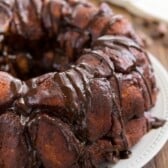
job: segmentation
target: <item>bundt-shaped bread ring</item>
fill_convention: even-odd
[[[156,84],[152,66],[147,54],[141,46],[141,40],[137,37],[129,23],[121,16],[114,15],[109,7],[105,3],[98,7],[91,3],[85,1],[71,0],[1,0],[0,5],[0,25],[1,37],[0,51],[1,55],[0,60],[0,82],[0,105],[1,109],[0,116],[0,168],[79,168],[90,168],[99,167],[102,163],[109,162],[115,162],[119,159],[127,158],[130,153],[130,148],[139,141],[141,137],[145,134],[152,128],[156,128],[163,125],[165,121],[152,117],[146,116],[144,111],[147,111],[155,105],[158,90]]]

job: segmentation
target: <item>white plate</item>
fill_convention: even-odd
[[[119,161],[117,164],[109,166],[108,168],[112,168],[110,167],[117,168],[140,168],[146,164],[148,162],[156,155],[166,142],[168,138],[168,121],[164,126],[158,129],[154,130],[153,130],[144,136],[139,142],[139,143],[132,148],[132,154],[129,159]],[[168,74],[167,72],[159,62],[157,59],[152,56],[150,56],[151,61],[153,65],[155,72],[158,86],[159,86],[160,91],[158,96],[158,100],[155,107],[151,110],[154,116],[155,116],[168,120]]]

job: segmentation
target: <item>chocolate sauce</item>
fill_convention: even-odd
[[[103,53],[103,57],[99,52],[100,51],[93,50],[91,51],[86,51],[86,53],[90,54],[94,57],[95,57],[101,61],[101,60],[105,60],[104,61],[110,69],[111,71],[111,75],[113,73],[114,69],[114,68],[113,64],[110,60],[105,54],[105,57]]]
[[[120,105],[115,104],[118,106],[116,106],[118,109],[118,115],[120,123],[122,128],[121,135],[120,135],[123,141],[125,148],[126,149],[128,149],[128,144],[125,132],[125,126],[124,121],[122,115],[122,106],[121,91],[121,81],[118,76],[117,77],[115,73],[114,72],[114,77],[116,80],[118,88],[119,96],[118,94],[119,98],[119,101]]]
[[[30,59],[30,67],[20,68],[22,70],[25,68],[28,72],[33,71],[37,77],[33,78],[32,74],[24,79],[30,79],[25,81],[17,78],[21,77],[16,73],[16,78],[4,72],[0,72],[0,87],[1,91],[0,96],[0,103],[2,111],[0,117],[5,112],[12,109],[15,115],[19,118],[21,127],[25,130],[26,145],[30,150],[31,155],[35,154],[30,162],[38,165],[44,167],[44,163],[41,163],[45,156],[51,153],[39,153],[45,145],[36,144],[37,138],[40,138],[37,133],[42,123],[46,123],[46,127],[49,125],[60,131],[64,138],[67,149],[73,151],[83,159],[86,164],[84,168],[90,164],[92,168],[95,160],[102,160],[107,157],[114,158],[126,158],[130,153],[128,149],[129,145],[127,135],[125,117],[123,114],[122,90],[124,74],[138,73],[141,77],[146,88],[139,86],[142,90],[142,93],[147,90],[151,104],[149,108],[154,104],[152,97],[155,94],[151,85],[156,82],[144,75],[153,74],[153,70],[148,57],[144,50],[135,42],[136,36],[131,36],[133,39],[124,36],[133,35],[131,28],[127,34],[118,32],[117,36],[114,31],[110,36],[107,32],[110,28],[123,19],[122,16],[112,14],[109,10],[104,10],[95,7],[91,13],[91,18],[84,20],[85,16],[81,17],[86,24],[83,29],[79,27],[74,18],[79,14],[77,9],[78,5],[83,5],[83,7],[91,7],[89,3],[85,2],[53,1],[42,1],[38,2],[33,0],[22,1],[16,0],[10,4],[6,4],[6,0],[1,0],[0,7],[4,12],[6,19],[0,30],[4,38],[0,43],[0,52],[3,58],[13,54],[13,59],[16,60],[18,53],[30,54],[32,59]],[[100,140],[108,135],[107,143],[110,141],[110,147],[117,151],[117,156],[113,152],[105,150],[103,145],[90,152],[92,152],[95,158],[86,158],[88,154],[88,148],[93,145],[98,144]],[[93,122],[103,124],[102,132],[91,140],[88,134],[89,131],[93,133],[98,130],[88,130],[89,126],[87,116],[90,112],[95,114],[90,118]],[[113,121],[113,116],[117,120],[120,126],[121,130],[118,140],[118,146],[123,148],[115,149],[115,136],[108,136],[110,129],[115,128]],[[62,72],[57,72],[47,73],[55,70],[53,67],[58,62],[55,62],[56,57],[64,56],[65,53],[69,54],[73,53],[72,58],[60,65]],[[146,62],[147,66],[142,65],[136,57],[142,57],[130,49],[132,48],[146,55]],[[151,128],[157,128],[163,125],[163,121],[155,118],[153,122],[147,121]],[[105,23],[98,31],[95,26],[99,20],[104,19]],[[105,125],[105,115],[110,112],[110,124]],[[94,154],[95,151],[99,151],[99,148],[107,152],[103,156]],[[48,142],[52,137],[53,143],[57,140],[51,132],[47,138]],[[74,165],[78,167],[79,158],[74,159]],[[96,121],[94,117],[100,113],[102,117]],[[101,109],[93,108],[92,103],[99,108],[103,100]],[[57,7],[59,10],[52,11],[52,7]],[[89,50],[84,50],[83,46],[88,46]],[[49,52],[53,52],[49,57],[45,54]],[[109,35],[101,37],[97,39],[99,35]],[[56,148],[58,144],[54,144],[52,148]],[[80,62],[80,58],[85,60],[85,62]],[[110,80],[113,77],[114,85]],[[49,62],[52,68],[48,65],[44,66]],[[133,80],[133,76],[130,76],[130,80]],[[100,128],[96,124],[95,129]],[[54,156],[49,159],[55,160]],[[44,132],[40,130],[39,135]],[[56,56],[51,55],[56,52]],[[131,101],[136,103],[136,99]],[[144,124],[144,129],[148,126]],[[12,69],[16,70],[14,65]],[[61,50],[61,54],[57,50]],[[47,133],[52,129],[48,129]],[[65,52],[64,48],[68,49]],[[41,145],[40,149],[37,148]],[[104,106],[108,108],[102,108]]]
[[[80,110],[80,108],[78,102],[78,98],[77,94],[69,80],[66,76],[67,75],[63,72],[59,74],[56,74],[54,80],[55,78],[55,80],[59,85],[63,93],[66,104],[66,107],[65,107],[67,110],[68,111],[72,114],[74,119],[76,118],[75,116],[77,115]],[[74,113],[78,112],[77,113],[77,114]]]
[[[80,133],[81,132],[83,132],[82,138],[83,136],[86,140],[87,139],[86,134],[87,134],[87,130],[86,117],[86,112],[91,109],[91,92],[90,88],[89,81],[86,70],[85,71],[81,70],[83,69],[81,68],[77,66],[78,67],[74,67],[74,69],[80,76],[83,82],[84,88],[85,94],[86,92],[86,97],[87,101],[84,102],[84,109],[85,115],[81,124],[81,128],[80,126],[76,131]]]
[[[78,73],[73,69],[72,69],[68,71],[66,71],[66,74],[68,78],[71,82],[77,93],[79,98],[80,98],[81,103],[86,101],[86,97],[84,89],[84,85],[82,80]]]
[[[140,72],[138,68],[136,68],[136,72],[139,73],[144,82],[147,89],[148,94],[150,99],[150,105],[152,106],[154,102],[153,102],[151,94],[152,94],[150,90],[146,80],[144,76],[143,77],[143,73]]]

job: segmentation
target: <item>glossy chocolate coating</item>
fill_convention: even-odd
[[[70,0],[46,0],[42,1],[34,0],[2,0],[0,3],[0,17],[5,19],[0,21],[0,29],[2,36],[0,43],[0,85],[0,105],[1,109],[0,116],[0,153],[0,167],[7,168],[13,166],[19,168],[23,167],[30,168],[36,168],[40,167],[51,168],[92,168],[97,167],[105,162],[115,162],[119,159],[123,159],[129,156],[131,147],[138,142],[140,138],[152,128],[157,128],[163,125],[165,121],[152,117],[148,117],[143,113],[155,105],[157,93],[157,89],[153,69],[147,54],[141,46],[141,41],[136,35],[129,22],[123,17],[119,15],[114,15],[110,8],[104,3],[98,7],[93,4],[86,1]]]

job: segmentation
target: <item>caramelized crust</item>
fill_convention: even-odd
[[[21,81],[15,78],[8,74],[9,73],[3,72],[1,70],[0,75],[0,91],[1,89],[0,96],[0,104],[1,108],[3,107],[4,109],[7,105],[7,107],[11,105],[16,98],[20,96],[20,94],[22,91],[21,89],[22,85]]]
[[[76,138],[71,131],[71,130],[68,125],[67,125],[60,120],[58,119],[54,119],[46,115],[42,115],[33,119],[29,124],[29,131],[32,138],[33,145],[35,149],[36,149],[40,159],[42,160],[44,167],[55,167],[60,168],[71,167],[76,164],[78,164],[77,162],[80,155],[80,152],[82,152],[82,146],[81,148],[79,142]]]
[[[0,167],[5,168],[14,168],[12,167],[18,168],[16,167],[21,168],[21,167],[30,168],[32,165],[33,167],[31,156],[31,152],[30,154],[29,148],[26,143],[25,135],[24,130],[24,126],[21,125],[20,121],[20,117],[15,115],[10,112],[6,112],[0,116],[0,157]]]

